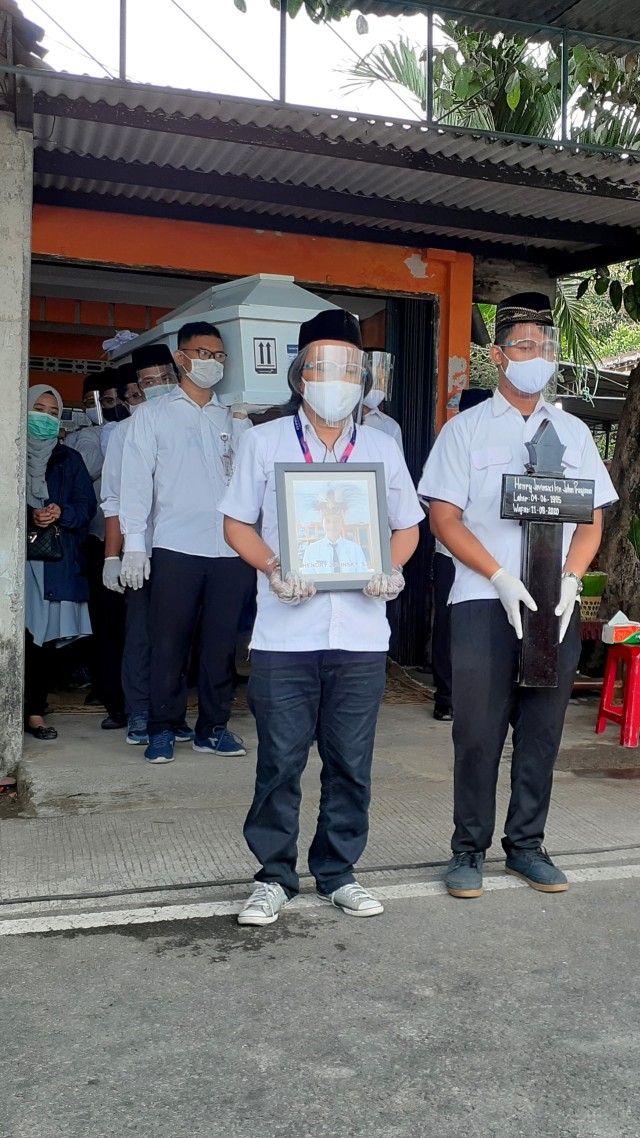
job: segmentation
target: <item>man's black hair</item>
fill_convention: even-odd
[[[177,346],[180,348],[194,338],[201,336],[206,336],[215,337],[222,339],[220,332],[214,325],[205,321],[195,321],[186,324],[179,330],[177,338]]]

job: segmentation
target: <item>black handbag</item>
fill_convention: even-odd
[[[27,532],[26,557],[28,561],[58,562],[63,559],[63,550],[60,535],[60,527],[53,523],[44,528],[36,527],[28,527]]]

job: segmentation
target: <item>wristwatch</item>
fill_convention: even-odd
[[[562,572],[562,579],[572,579],[576,582],[577,592],[578,596],[582,594],[584,587],[582,579],[576,574],[572,572]]]

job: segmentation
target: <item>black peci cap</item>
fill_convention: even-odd
[[[526,292],[513,295],[503,299],[498,303],[496,311],[496,333],[517,323],[534,323],[544,326],[554,326],[553,313],[550,299],[546,294],[535,292]]]
[[[165,344],[158,343],[146,345],[133,350],[131,354],[131,361],[134,368],[138,371],[148,367],[162,366],[166,364],[174,365],[174,360],[169,347]]]
[[[320,312],[314,317],[300,325],[298,344],[298,352],[313,342],[323,340],[331,340],[344,342],[352,345],[361,350],[363,345],[359,321],[351,314],[341,309],[328,309]]]

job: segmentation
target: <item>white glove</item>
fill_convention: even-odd
[[[121,562],[119,556],[114,556],[105,558],[102,577],[103,585],[108,589],[120,594],[124,594],[125,590],[120,581]]]
[[[578,582],[573,576],[564,576],[561,582],[561,591],[560,600],[555,610],[555,615],[561,618],[559,626],[559,643],[562,643],[571,619],[575,604],[578,598]]]
[[[267,563],[272,567],[268,574],[270,591],[284,604],[295,605],[314,596],[316,592],[315,585],[296,572],[288,572],[283,580],[282,578],[280,561],[277,557]]]
[[[515,630],[518,639],[522,639],[523,635],[520,606],[521,602],[532,611],[537,611],[537,605],[520,579],[508,573],[504,568],[500,568],[490,579],[507,614],[509,622]]]
[[[387,601],[395,599],[404,588],[405,582],[401,566],[392,567],[392,571],[390,574],[380,573],[375,574],[363,589],[365,596],[381,598]]]
[[[240,419],[245,419],[248,417],[249,409],[249,405],[242,403],[235,403],[231,405],[232,417]]]
[[[145,552],[137,551],[124,552],[122,563],[120,578],[122,584],[136,590],[142,588],[145,580],[149,580],[151,564],[150,560]]]

